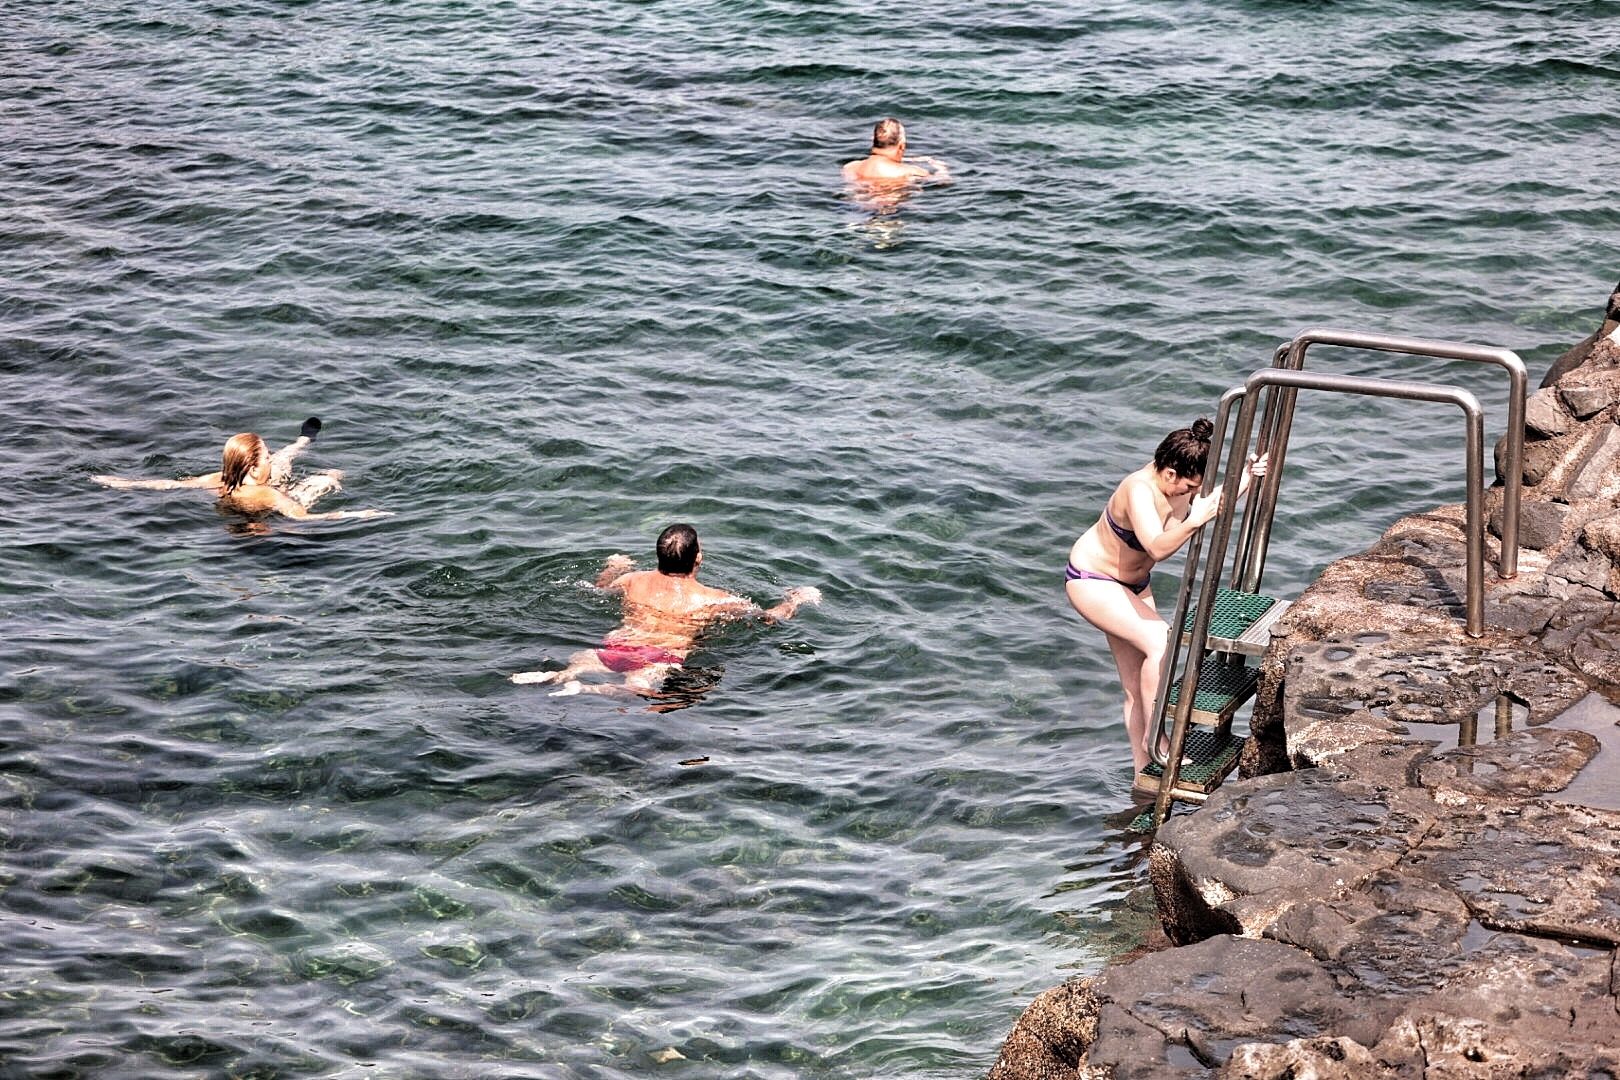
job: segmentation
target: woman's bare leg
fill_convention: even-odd
[[[679,665],[669,664],[653,664],[628,673],[622,683],[601,683],[587,684],[575,679],[563,679],[564,672],[551,673],[554,681],[563,682],[562,688],[552,692],[550,696],[573,696],[581,694],[591,694],[607,696],[659,697],[663,681]]]
[[[514,673],[511,677],[512,682],[522,684],[557,682],[562,683],[575,680],[582,674],[604,673],[610,670],[601,661],[594,650],[581,650],[571,655],[567,667],[556,671],[535,671]]]
[[[1105,633],[1116,661],[1126,702],[1126,727],[1136,768],[1140,771],[1151,760],[1147,747],[1151,714],[1157,696],[1162,662],[1167,645],[1167,626],[1151,604],[1151,591],[1139,596],[1116,582],[1088,579],[1067,582],[1066,592],[1072,606],[1084,618]]]
[[[1112,635],[1105,635],[1115,660],[1124,696],[1123,717],[1135,768],[1139,773],[1147,763],[1148,756],[1145,748],[1148,736],[1147,729],[1149,722],[1148,710],[1153,699],[1143,688],[1143,664],[1146,658],[1144,653],[1126,640]]]

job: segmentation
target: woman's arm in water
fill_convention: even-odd
[[[217,488],[222,480],[219,472],[199,476],[176,479],[140,479],[126,478],[108,475],[94,475],[89,479],[105,487],[122,490],[136,489],[151,490],[165,490]]]
[[[311,512],[301,504],[278,490],[270,489],[273,497],[273,510],[285,516],[298,520],[321,520],[325,521],[348,520],[360,520],[391,516],[391,512],[374,509],[351,511],[343,510],[318,513]]]
[[[271,456],[271,474],[268,483],[274,487],[285,487],[290,482],[293,460],[312,444],[322,425],[317,417],[309,417],[303,424],[298,438]]]

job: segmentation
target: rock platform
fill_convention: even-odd
[[[1620,616],[1620,287],[1598,331],[1557,361],[1528,405],[1519,575],[1508,581],[1487,573],[1486,636],[1474,640],[1463,633],[1463,509],[1452,506],[1398,520],[1370,550],[1332,564],[1281,619],[1265,658],[1241,774],[1196,811],[1167,820],[1150,847],[1149,871],[1167,946],[1038,995],[1007,1038],[989,1080],[1098,1080],[1146,1077],[1298,1078],[1620,1077]],[[1501,521],[1501,487],[1492,494],[1492,561]]]

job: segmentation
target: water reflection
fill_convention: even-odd
[[[239,515],[232,515],[235,520],[226,520],[225,527],[227,534],[236,537],[263,537],[271,535],[274,531],[265,518],[269,515],[244,518]]]
[[[724,666],[700,667],[683,665],[671,673],[659,690],[645,692],[639,695],[648,700],[647,712],[666,713],[687,708],[697,704],[719,685],[724,673]]]
[[[875,250],[887,250],[899,247],[907,224],[901,214],[902,207],[925,185],[922,180],[906,180],[887,184],[869,183],[853,185],[848,188],[849,197],[853,205],[868,215],[864,220],[852,224],[850,228],[864,239],[869,240]]]

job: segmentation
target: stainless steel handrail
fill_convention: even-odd
[[[1466,426],[1466,630],[1470,637],[1481,637],[1484,628],[1483,451],[1483,412],[1475,396],[1463,389],[1404,381],[1328,374],[1273,368],[1254,372],[1240,389],[1235,387],[1222,396],[1208,461],[1217,461],[1233,399],[1243,399],[1223,476],[1222,503],[1202,578],[1201,593],[1187,643],[1187,666],[1180,677],[1184,688],[1177,704],[1167,753],[1161,757],[1158,750],[1173,663],[1180,650],[1180,629],[1191,590],[1198,552],[1197,541],[1203,530],[1194,534],[1194,546],[1190,548],[1176,623],[1167,628],[1170,635],[1158,693],[1156,719],[1147,750],[1163,768],[1152,820],[1155,828],[1164,821],[1173,798],[1205,650],[1248,445],[1255,419],[1258,390],[1275,386],[1291,393],[1278,408],[1291,414],[1293,393],[1301,389],[1456,404],[1464,411]],[[1200,495],[1209,492],[1212,469],[1207,469]],[[1270,448],[1274,454],[1284,448],[1280,442]]]
[[[1245,573],[1250,558],[1251,542],[1260,530],[1258,522],[1261,515],[1265,514],[1265,531],[1268,542],[1272,515],[1266,514],[1265,504],[1256,497],[1269,495],[1275,499],[1280,480],[1269,484],[1263,481],[1251,495],[1245,510],[1245,520],[1239,534],[1239,546],[1233,562],[1230,586],[1239,590],[1246,584]],[[1257,452],[1267,453],[1273,445],[1280,447],[1287,438],[1288,428],[1284,427],[1279,439],[1279,395],[1275,392],[1267,395],[1266,408],[1261,421]],[[1283,342],[1273,350],[1272,368],[1287,368],[1292,342]],[[1254,587],[1247,591],[1258,591],[1259,573],[1255,573]],[[1290,412],[1288,424],[1291,428],[1292,395],[1289,399]]]
[[[1309,346],[1316,344],[1494,364],[1507,370],[1509,380],[1503,521],[1498,573],[1505,580],[1517,576],[1519,514],[1522,500],[1522,467],[1527,378],[1524,362],[1513,351],[1496,347],[1413,337],[1316,327],[1300,331],[1285,347],[1279,346],[1273,358],[1273,366],[1302,371]],[[1292,420],[1295,394],[1293,387],[1278,390],[1277,401],[1268,403],[1262,430],[1261,446],[1272,455],[1252,516],[1246,520],[1233,570],[1232,587],[1257,592],[1268,548]]]

